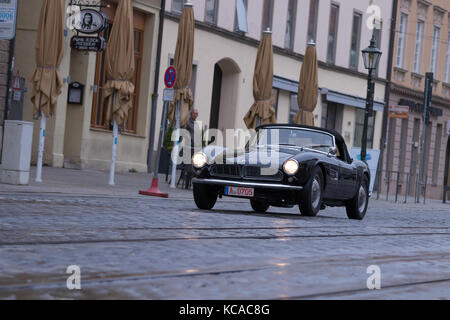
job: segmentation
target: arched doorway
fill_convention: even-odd
[[[235,61],[229,58],[224,58],[216,63],[214,67],[214,78],[211,105],[210,122],[209,127],[215,129],[226,129],[235,127],[235,123],[236,107],[238,99],[239,89],[239,78],[241,70]]]
[[[444,177],[444,186],[450,186],[450,138],[449,136],[446,151],[446,155]],[[448,196],[447,200],[450,200],[450,194],[448,194]]]

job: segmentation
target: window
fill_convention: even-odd
[[[192,67],[192,71],[191,80],[188,86],[191,90],[193,95],[194,100],[194,104],[195,102],[196,86],[197,74],[198,65],[195,63],[193,63]],[[174,62],[174,58],[172,56],[169,61],[169,65],[173,66]]]
[[[277,118],[278,108],[279,94],[280,90],[278,88],[274,88],[272,89],[272,93],[271,102],[273,107],[275,111],[275,115]]]
[[[355,109],[355,128],[354,143],[354,147],[361,147],[362,141],[364,123],[365,113],[365,109],[361,109],[357,108],[359,109]],[[375,111],[373,117],[369,117],[368,127],[367,142],[367,146],[368,150],[373,148],[374,133],[375,115]]]
[[[137,133],[137,122],[139,101],[140,85],[140,80],[142,64],[145,20],[145,16],[134,12],[134,27],[135,61],[135,75],[133,81],[132,81],[135,86],[135,94],[133,100],[132,106],[124,125],[124,131],[130,133]],[[109,130],[110,126],[105,121],[107,108],[105,102],[103,87],[107,82],[106,71],[104,67],[105,57],[105,51],[97,53],[95,80],[95,84],[97,88],[93,96],[93,104],[91,118],[91,127]],[[113,22],[109,21],[107,29],[100,34],[106,39],[109,39],[112,23]]]
[[[289,0],[288,8],[287,21],[285,39],[285,48],[292,49],[293,49],[294,41],[296,18],[297,0]]]
[[[438,182],[439,165],[441,164],[439,162],[440,158],[441,146],[442,140],[443,128],[442,124],[437,124],[436,132],[436,136],[435,149],[433,162],[432,179],[432,183],[436,185]]]
[[[308,35],[307,40],[308,42],[312,41],[316,42],[317,27],[319,0],[310,0],[309,16],[308,27]]]
[[[236,12],[234,30],[237,32],[247,33],[248,31],[247,8],[248,10],[248,0],[237,0],[236,3]]]
[[[272,30],[273,10],[273,0],[264,0],[263,14],[262,23],[262,29],[263,33],[266,29],[270,28]]]
[[[431,59],[430,66],[430,70],[431,72],[436,73],[438,62],[439,41],[440,37],[440,28],[436,26],[435,25],[433,31],[432,46]],[[435,78],[437,78],[436,75]]]
[[[445,81],[446,83],[450,83],[450,31],[448,34],[447,51],[446,58],[445,75]]]
[[[373,31],[376,41],[376,47],[380,49],[381,51],[382,47],[381,49],[382,41],[381,43],[382,38],[383,22],[379,20],[377,21],[376,22],[375,27]],[[375,74],[378,75],[380,66],[380,62],[377,66],[377,69],[375,70]]]
[[[217,0],[206,0],[205,7],[205,22],[211,23],[212,24],[216,24],[217,22]]]
[[[424,22],[420,20],[419,20],[417,24],[416,33],[415,46],[414,61],[413,71],[418,74],[421,72],[421,60],[423,48],[423,44],[424,26]]]
[[[362,18],[362,14],[355,12],[354,11],[353,17],[352,34],[351,39],[350,60],[350,68],[355,69],[359,68],[358,67],[359,59],[360,43],[361,29]]]
[[[396,59],[396,66],[402,68],[403,68],[404,56],[406,41],[406,35],[407,21],[408,17],[405,13],[401,13],[400,20],[400,24],[398,36],[397,54]]]
[[[291,124],[295,124],[294,117],[295,119],[295,116],[299,110],[298,103],[298,95],[295,93],[291,93],[290,96],[290,106],[289,119],[289,123]]]
[[[339,6],[335,4],[331,4],[330,19],[328,38],[327,61],[327,62],[335,64],[336,49],[337,37],[338,26]]]
[[[173,0],[172,3],[172,11],[174,12],[181,13],[183,9],[183,4],[184,0]]]

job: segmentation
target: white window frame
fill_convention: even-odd
[[[408,20],[408,16],[407,14],[402,12],[400,15],[400,21],[398,39],[397,47],[396,66],[400,68],[404,68],[404,56],[406,49],[406,37]]]
[[[207,12],[208,14],[207,7],[207,0],[205,2],[205,7],[204,22],[212,24],[217,25],[218,15],[218,7],[219,5],[218,0],[210,0],[214,2],[214,21],[207,21]]]
[[[420,74],[421,70],[421,66],[423,50],[423,44],[424,36],[425,22],[422,20],[418,20],[416,28],[416,32],[414,60],[413,69],[415,73]]]
[[[235,32],[248,33],[248,23],[247,8],[248,2],[244,0],[236,0],[236,7],[235,28]]]
[[[449,29],[448,36],[447,48],[446,61],[445,78],[445,82],[448,83],[450,83],[450,31]]]
[[[430,71],[435,74],[434,78],[437,79],[436,74],[438,63],[438,59],[440,35],[440,27],[435,25],[433,28],[432,42],[431,55],[430,67]]]

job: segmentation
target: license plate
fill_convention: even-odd
[[[225,187],[225,195],[241,197],[254,197],[254,190],[253,188],[233,187]]]

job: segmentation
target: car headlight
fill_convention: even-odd
[[[199,169],[203,167],[207,164],[207,158],[205,154],[201,152],[196,152],[192,158],[192,163],[195,168]]]
[[[298,172],[299,168],[299,165],[297,161],[293,159],[289,159],[283,164],[283,168],[284,172],[288,175],[294,175]]]

